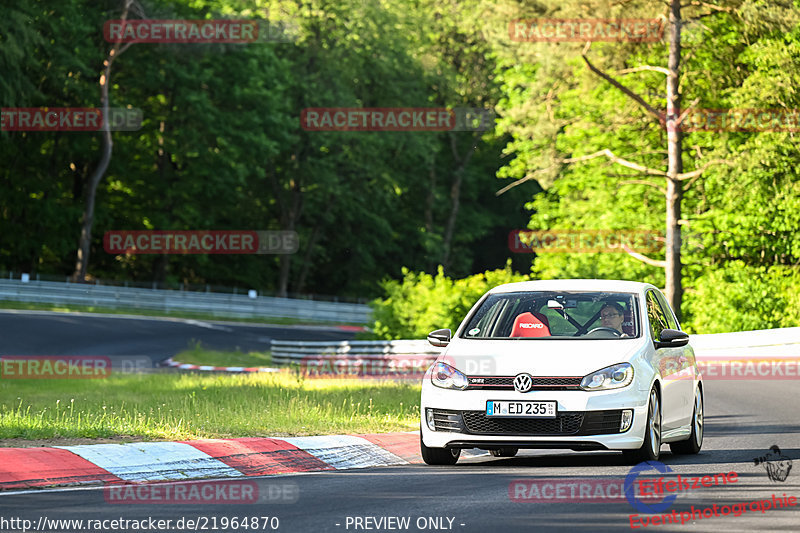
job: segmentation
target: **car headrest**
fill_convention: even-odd
[[[516,317],[511,333],[511,337],[539,337],[550,336],[549,323],[547,317],[539,313],[524,312]]]

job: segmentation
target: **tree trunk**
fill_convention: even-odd
[[[473,141],[469,149],[463,157],[458,153],[457,147],[456,138],[451,132],[450,137],[451,150],[456,167],[453,173],[453,181],[451,187],[451,210],[445,228],[443,241],[442,264],[443,271],[447,274],[450,264],[452,242],[460,204],[460,193],[464,174],[471,158],[475,151],[481,136],[481,132],[476,132],[473,137]]]
[[[446,274],[450,265],[450,260],[453,236],[458,213],[460,206],[460,192],[463,179],[463,167],[459,167],[455,171],[450,193],[451,199],[451,210],[446,224],[443,242],[443,247],[442,268]]]
[[[71,278],[76,282],[85,282],[88,267],[94,217],[96,194],[97,189],[110,163],[112,154],[113,144],[109,120],[109,94],[111,67],[114,59],[126,49],[131,43],[120,49],[120,43],[116,43],[109,52],[104,62],[104,70],[100,80],[102,116],[103,120],[102,133],[103,146],[100,162],[90,178],[86,194],[84,213],[82,219],[82,225],[74,272]],[[121,20],[124,25],[133,0],[125,0]]]
[[[680,116],[681,102],[679,91],[679,73],[681,57],[681,13],[680,0],[671,0],[669,21],[671,30],[670,34],[668,67],[669,73],[666,81],[667,115],[668,169],[666,203],[666,298],[680,318],[683,291],[681,274],[681,235],[679,223],[681,216],[681,207],[683,192],[682,182],[678,180],[678,175],[683,172],[682,161],[682,137],[681,128],[675,124]]]
[[[279,277],[277,291],[277,296],[284,298],[288,297],[288,290],[290,274],[291,258],[291,254],[281,254],[279,261]],[[289,223],[281,226],[284,231],[295,231],[295,223],[294,216],[290,215]]]
[[[75,282],[85,282],[89,259],[94,217],[96,193],[99,184],[109,165],[112,154],[113,142],[107,119],[109,107],[108,102],[108,75],[110,71],[110,64],[108,62],[102,82],[102,95],[101,99],[104,119],[103,132],[103,145],[101,159],[97,167],[90,178],[86,193],[84,213],[82,219],[82,227],[77,254],[75,270],[72,277]]]
[[[265,172],[271,181],[278,209],[281,229],[285,231],[294,231],[296,227],[296,223],[300,220],[303,208],[303,195],[300,184],[294,179],[290,181],[288,194],[284,195],[282,192],[279,180],[272,169],[267,169]],[[290,276],[291,258],[291,254],[281,254],[279,260],[279,276],[277,290],[277,297],[287,297]]]
[[[426,242],[425,252],[426,262],[426,272],[435,272],[438,256],[436,253],[438,246],[433,246],[434,224],[434,214],[436,194],[437,177],[435,165],[435,155],[429,165],[429,181],[424,214],[424,222]]]
[[[298,278],[295,291],[301,294],[305,289],[305,285],[308,274],[310,270],[311,264],[310,260],[313,253],[313,249],[318,239],[327,217],[331,211],[334,204],[334,198],[332,194],[327,201],[325,211],[320,215],[307,244],[299,277]]]

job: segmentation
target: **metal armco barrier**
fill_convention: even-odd
[[[698,357],[721,357],[782,358],[792,357],[800,358],[800,327],[765,330],[758,330],[730,333],[695,335],[690,335],[690,343]]]
[[[320,342],[280,341],[272,340],[272,358],[274,363],[279,364],[299,363],[306,359],[324,358],[361,360],[390,359],[401,360],[410,356],[430,356],[431,363],[443,349],[434,347],[424,340],[363,341]],[[800,328],[785,328],[779,329],[716,334],[690,335],[690,343],[698,357],[795,357],[800,358]]]
[[[206,313],[214,316],[236,318],[290,318],[318,322],[365,324],[369,319],[370,307],[361,304],[329,302],[259,296],[251,299],[247,294],[228,294],[152,289],[41,281],[24,282],[6,279],[0,281],[0,300],[59,305],[75,304],[116,309],[140,309],[164,311],[180,311]]]
[[[441,348],[434,347],[424,340],[366,341],[316,342],[287,341],[272,340],[271,346],[273,363],[278,364],[301,363],[305,360],[320,358],[363,360],[388,359],[399,360],[413,358],[429,358],[431,362],[441,353]]]

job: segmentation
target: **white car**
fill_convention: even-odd
[[[621,450],[632,463],[658,459],[662,444],[668,443],[673,453],[694,454],[700,451],[703,438],[703,382],[688,338],[661,292],[653,285],[635,282],[600,280],[544,280],[501,285],[487,292],[473,307],[452,338],[449,329],[433,331],[427,338],[435,346],[447,347],[424,375],[421,396],[421,455],[427,464],[455,464],[464,448],[488,449],[497,457],[512,457],[521,449]]]

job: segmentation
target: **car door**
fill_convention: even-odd
[[[692,346],[688,345],[673,349],[674,351],[678,352],[676,363],[680,372],[681,381],[685,382],[683,387],[680,387],[680,393],[682,394],[683,406],[680,425],[686,425],[690,422],[694,409],[694,384],[697,377],[695,374],[696,364],[695,356]],[[682,331],[680,325],[674,312],[660,291],[654,291],[657,298],[661,306],[665,313],[670,329]]]
[[[680,360],[683,356],[683,347],[678,348],[659,348],[655,350],[655,364],[662,376],[662,399],[662,424],[664,430],[674,429],[686,424],[685,417],[687,390],[690,397],[691,395],[692,380],[679,373],[682,364]],[[660,304],[655,290],[651,289],[646,292],[646,305],[650,334],[653,341],[658,341],[662,330],[670,328],[670,323],[664,310]]]

